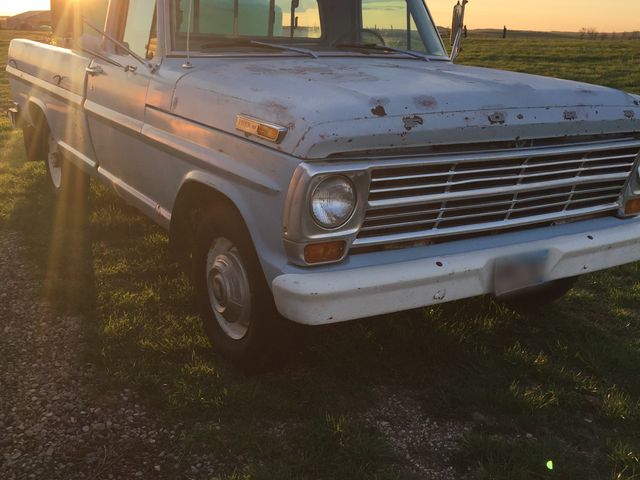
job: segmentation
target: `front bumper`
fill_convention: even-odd
[[[550,252],[545,278],[551,281],[606,269],[640,260],[640,219],[632,219],[610,226],[584,230],[580,232],[513,244],[475,250],[384,265],[365,266],[346,270],[283,274],[273,279],[272,288],[277,308],[283,316],[295,322],[310,325],[329,324],[416,308],[493,293],[494,266],[497,259],[518,254],[546,250]]]

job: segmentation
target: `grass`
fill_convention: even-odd
[[[379,398],[373,392],[395,392],[413,399],[432,420],[471,422],[474,413],[487,420],[475,423],[454,460],[461,476],[476,479],[595,479],[636,480],[640,478],[640,269],[639,263],[585,277],[564,301],[535,315],[521,315],[483,298],[316,330],[310,335],[308,348],[287,370],[247,379],[211,352],[193,308],[193,293],[188,280],[167,257],[167,234],[125,205],[104,187],[93,184],[88,211],[79,217],[56,209],[46,195],[43,165],[25,163],[20,136],[2,119],[0,125],[0,229],[18,231],[41,268],[42,293],[61,310],[83,313],[89,347],[84,355],[99,367],[106,392],[123,386],[135,389],[168,420],[190,424],[188,443],[234,460],[224,479],[404,479],[414,478],[405,459],[394,452],[388,440],[365,422],[363,413],[377,409]],[[589,81],[640,93],[640,42],[469,38],[461,62]],[[0,65],[6,62],[6,46],[11,33],[0,32]],[[0,75],[0,99],[8,100],[5,74]]]

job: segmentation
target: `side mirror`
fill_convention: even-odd
[[[452,61],[456,59],[461,51],[461,47],[465,22],[464,22],[466,6],[470,0],[459,0],[454,8],[451,32],[451,45],[452,43],[451,58]]]

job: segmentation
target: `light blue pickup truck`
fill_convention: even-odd
[[[7,69],[14,103],[9,112],[14,124],[24,130],[29,158],[44,161],[55,198],[85,192],[89,176],[99,180],[170,232],[171,249],[192,271],[203,320],[215,350],[247,367],[260,367],[287,350],[292,322],[309,325],[328,324],[488,294],[521,304],[550,302],[565,294],[579,275],[640,260],[640,97],[607,88],[536,76],[456,65],[466,1],[454,8],[452,56],[448,54],[424,0],[52,0],[56,39],[51,46],[22,39],[11,42]]]

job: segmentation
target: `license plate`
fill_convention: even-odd
[[[494,282],[494,289],[496,296],[504,296],[522,290],[537,286],[545,283],[545,276],[546,268],[549,257],[549,250],[541,251],[511,256],[497,259],[495,263]]]

